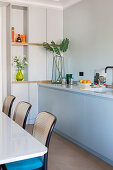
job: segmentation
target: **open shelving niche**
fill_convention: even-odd
[[[23,34],[28,35],[28,7],[19,6],[15,5],[11,5],[11,16],[10,31],[13,26],[15,28],[15,32],[20,33],[18,34]],[[18,43],[14,42],[12,43],[11,44],[11,61],[13,64],[13,58],[16,56],[22,58],[24,57],[22,56],[26,56],[27,57],[27,61],[29,62],[28,49],[27,43],[23,44],[23,42],[21,46],[20,43],[18,47]],[[12,63],[11,72],[11,81],[15,81],[16,80],[16,76],[17,70],[16,72],[16,68]],[[27,81],[28,79],[28,66],[26,66],[24,71],[23,72],[24,76],[24,80]]]

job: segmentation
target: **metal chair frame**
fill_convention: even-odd
[[[46,112],[54,116],[55,118],[55,119],[49,131],[46,142],[45,146],[49,149],[49,145],[52,133],[56,123],[57,119],[54,115],[48,112]],[[43,170],[47,170],[48,156],[48,150],[47,152],[44,156],[44,165],[42,169]]]

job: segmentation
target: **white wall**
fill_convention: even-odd
[[[5,60],[7,60],[6,53],[6,6],[2,6],[1,4],[0,9],[0,110],[2,109],[2,105],[3,101],[7,94],[7,69],[6,65],[7,61]]]
[[[113,65],[113,0],[84,0],[64,10],[64,37],[68,37],[70,40],[70,46],[68,51],[65,55],[66,65],[67,72],[73,73],[74,75],[75,80],[85,79],[89,79],[93,80],[94,75],[94,71],[97,70],[103,69],[107,66],[109,65]],[[79,71],[83,71],[85,73],[84,78],[79,77]]]
[[[6,42],[6,6],[3,6],[2,9],[2,17],[3,15],[2,24],[2,88],[3,86],[2,91],[3,100],[4,100],[7,94],[7,57]]]
[[[49,8],[47,10],[47,30],[46,41],[50,43],[51,43],[52,40],[58,43],[62,41],[63,37],[63,11],[61,10]],[[53,59],[53,55],[49,52],[47,52],[47,64],[46,68],[47,68],[46,72],[46,76],[47,80],[51,80],[52,78],[52,69]]]
[[[0,111],[2,107],[2,7],[0,7]]]

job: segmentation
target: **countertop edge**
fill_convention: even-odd
[[[83,90],[83,89],[76,87],[78,86],[73,85],[66,87],[68,86],[62,85],[51,84],[47,83],[49,84],[43,83],[38,83],[38,86],[45,87],[53,89],[61,90],[66,91],[68,91],[72,93],[72,92],[77,93],[79,93],[89,95],[96,96],[104,98],[113,99],[113,94],[112,92],[108,93],[110,92],[106,92],[100,93],[87,90]]]

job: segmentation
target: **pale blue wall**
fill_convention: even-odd
[[[64,10],[64,37],[68,37],[70,40],[70,46],[68,51],[65,55],[64,53],[66,64],[66,71],[74,74],[75,81],[81,79],[78,75],[79,70],[80,71],[84,71],[85,73],[84,79],[89,79],[93,80],[94,71],[100,69],[98,70],[103,69],[107,66],[109,65],[113,65],[113,0],[84,0]]]

